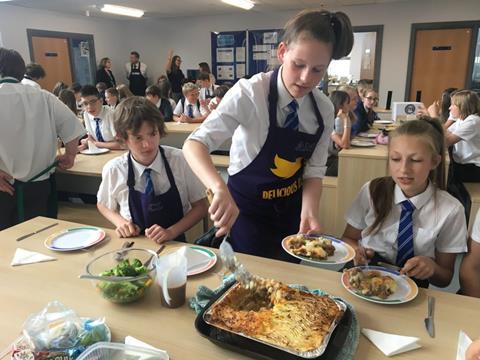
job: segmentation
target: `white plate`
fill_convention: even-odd
[[[79,227],[65,230],[50,236],[45,240],[45,246],[49,249],[55,251],[73,251],[87,248],[96,244],[103,240],[105,237],[105,232],[99,228],[93,227]]]
[[[377,133],[373,133],[361,132],[356,135],[363,138],[371,138],[369,139],[376,138],[379,134]]]
[[[110,151],[110,149],[104,148],[99,148],[98,150],[92,151],[90,149],[86,149],[79,152],[82,154],[89,155],[97,155],[106,153]]]
[[[376,120],[375,119],[374,124],[385,124],[383,125],[393,124],[393,121],[391,120]]]
[[[399,304],[408,302],[414,299],[418,294],[418,287],[412,279],[406,276],[401,275],[396,271],[377,266],[369,266],[367,270],[374,270],[379,272],[383,276],[390,276],[397,282],[397,291],[391,295],[387,299],[383,299],[373,296],[367,296],[359,293],[349,285],[348,275],[345,271],[342,275],[341,280],[343,287],[352,294],[362,299],[375,303],[391,305]],[[359,266],[359,269],[366,270],[367,266]]]
[[[189,249],[195,251],[194,255],[197,265],[193,267],[187,269],[187,276],[191,276],[199,274],[204,272],[210,269],[216,264],[217,260],[217,255],[212,251],[206,248],[201,247],[197,246],[189,246]],[[187,260],[187,265],[189,256],[188,251],[187,250],[186,254]],[[204,258],[204,262],[199,258],[200,256]]]
[[[366,140],[354,139],[351,141],[351,145],[357,147],[374,147],[375,145],[375,143],[369,140]]]
[[[342,264],[346,263],[354,258],[355,254],[354,250],[351,246],[344,242],[331,236],[325,235],[320,236],[332,240],[332,243],[335,248],[335,251],[333,255],[324,260],[314,259],[307,257],[294,254],[290,249],[289,243],[296,235],[291,235],[282,240],[282,246],[285,251],[291,255],[303,261],[315,264]]]

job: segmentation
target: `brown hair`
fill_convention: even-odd
[[[0,47],[0,77],[12,77],[20,81],[21,81],[25,73],[26,68],[25,63],[21,55],[16,51],[12,49],[8,49]]]
[[[109,94],[110,96],[114,96],[118,98],[119,97],[119,93],[116,88],[112,87],[110,88],[109,88],[105,90],[105,94]]]
[[[58,96],[59,100],[63,102],[76,116],[77,113],[77,107],[75,95],[73,91],[66,89],[62,89],[64,90],[61,90]]]
[[[480,115],[480,100],[476,92],[469,90],[460,90],[452,93],[451,102],[459,108],[460,115],[462,120],[470,115],[475,114]]]
[[[297,41],[304,35],[312,37],[316,40],[325,42],[333,45],[332,58],[339,59],[349,54],[353,46],[353,32],[350,20],[346,14],[342,12],[331,12],[324,10],[303,10],[285,24],[282,40],[288,47],[292,43]]]
[[[438,119],[427,117],[422,117],[418,120],[413,120],[404,123],[390,134],[390,143],[395,137],[402,136],[415,136],[424,140],[429,145],[433,155],[439,155],[441,158],[439,165],[434,169],[430,171],[428,178],[438,189],[445,190],[445,154],[446,150],[443,127]],[[392,176],[373,179],[369,187],[370,195],[373,205],[375,213],[375,221],[367,230],[369,234],[376,233],[381,227],[392,208],[394,193],[395,183]]]
[[[63,90],[68,88],[68,87],[64,82],[60,81],[56,83],[53,88],[52,91],[53,94],[58,97],[60,92]]]
[[[145,122],[149,123],[152,127],[157,128],[161,137],[165,137],[166,133],[163,116],[157,107],[148,100],[142,97],[134,96],[126,99],[117,106],[113,114],[114,128],[119,138],[124,140],[128,139],[128,131],[130,131],[134,134],[138,133],[143,123]]]
[[[105,69],[106,67],[106,63],[111,60],[109,59],[111,58],[105,57],[101,59],[99,63],[99,68],[101,69]]]
[[[124,84],[119,84],[121,85],[118,85],[116,89],[117,89],[119,96],[118,94],[119,101],[121,101],[127,98],[132,97],[134,96],[132,92],[130,91],[129,87]]]

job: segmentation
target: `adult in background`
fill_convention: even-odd
[[[40,64],[35,63],[31,63],[26,66],[26,68],[25,73],[21,82],[22,84],[36,87],[40,89],[41,87],[38,81],[46,76],[45,70],[43,68]]]
[[[62,169],[67,169],[73,166],[77,150],[78,139],[86,133],[72,111],[52,94],[34,87],[20,84],[25,72],[25,64],[20,54],[15,50],[0,48],[0,212],[0,230],[37,216],[56,216],[54,197],[55,189],[52,174],[57,166]],[[65,143],[65,153],[57,156],[57,136]]]
[[[166,73],[171,85],[172,93],[172,98],[177,102],[183,96],[182,91],[182,86],[186,79],[185,76],[180,68],[182,60],[179,55],[173,56],[173,50],[169,48],[166,65]]]
[[[126,77],[129,81],[129,88],[134,95],[139,96],[144,96],[147,82],[147,64],[139,62],[140,56],[138,52],[132,51],[130,54],[130,62],[125,65],[126,73]]]
[[[106,57],[105,57],[103,58],[102,58],[99,64],[98,69],[96,73],[96,83],[101,83],[101,82],[105,83],[106,87],[107,88],[116,87],[116,81],[114,76],[111,70],[112,66],[112,62],[110,58]]]

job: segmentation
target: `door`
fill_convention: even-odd
[[[57,82],[62,81],[68,86],[72,84],[72,75],[68,39],[64,38],[42,37],[32,36],[31,40],[32,44],[33,56],[34,62],[38,63],[43,66],[46,73],[46,77],[40,80],[39,83],[43,89],[51,91]]]
[[[417,91],[421,91],[421,101],[427,105],[440,98],[442,91],[447,88],[452,87],[461,89],[465,88],[468,70],[472,32],[472,28],[458,28],[452,29],[417,30],[415,38],[415,46],[412,71],[412,77],[409,98],[410,101],[415,101],[416,97]]]

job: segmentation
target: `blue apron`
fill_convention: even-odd
[[[138,68],[134,68],[134,64],[131,64],[131,68],[129,78],[128,76],[129,83],[130,81],[129,87],[132,93],[137,96],[145,96],[146,83],[146,79],[141,72],[141,64],[142,63],[138,62]]]
[[[318,123],[318,128],[315,135],[277,126],[277,104],[278,100],[277,79],[279,70],[275,69],[271,77],[269,87],[269,129],[266,141],[256,158],[245,168],[238,173],[229,177],[228,187],[240,211],[239,216],[231,230],[231,244],[235,251],[272,258],[286,260],[293,260],[281,249],[281,240],[286,236],[297,233],[299,229],[302,198],[303,173],[306,160],[310,158],[324,130],[324,123],[312,93],[309,94]]]
[[[166,229],[181,220],[184,216],[182,202],[170,167],[163,149],[160,145],[159,150],[162,157],[168,179],[170,183],[170,189],[166,192],[160,195],[148,194],[135,190],[135,179],[131,157],[131,154],[128,155],[128,174],[127,185],[129,189],[129,208],[133,222],[140,227],[142,233],[152,225],[157,224]],[[185,241],[185,235],[181,234],[174,241]]]

